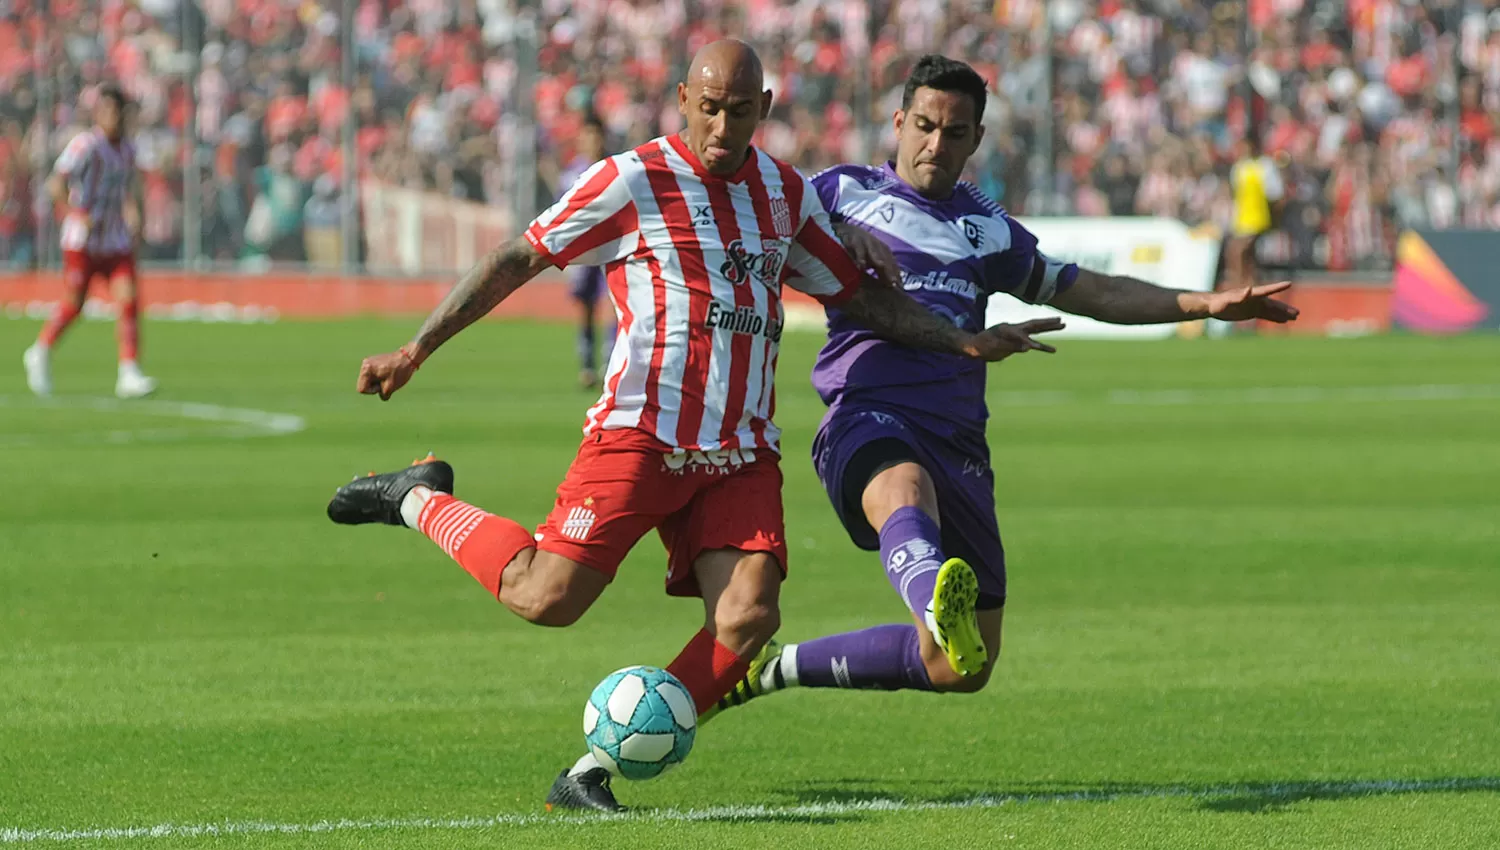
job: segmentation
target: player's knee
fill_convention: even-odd
[[[994,670],[993,660],[974,676],[963,676],[952,669],[944,658],[940,658],[933,664],[928,664],[928,674],[934,691],[945,693],[976,693],[984,689],[988,683]]]
[[[774,602],[758,599],[747,599],[740,601],[727,601],[721,604],[714,617],[721,642],[742,654],[762,646],[777,632],[780,626],[780,615],[778,606]]]

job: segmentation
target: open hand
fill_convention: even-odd
[[[362,362],[357,383],[357,390],[362,394],[378,394],[383,401],[388,399],[410,380],[417,368],[417,363],[403,351],[399,351],[367,357]]]
[[[1205,294],[1211,317],[1228,321],[1237,321],[1260,319],[1278,323],[1285,323],[1295,320],[1299,314],[1298,310],[1289,304],[1271,297],[1289,289],[1292,284],[1286,281],[1266,285],[1238,288]]]
[[[901,289],[902,279],[899,264],[890,248],[885,243],[868,231],[857,226],[841,223],[833,225],[835,234],[839,238],[850,257],[861,271],[874,270],[879,280],[894,288]]]
[[[967,346],[969,355],[989,362],[996,362],[1012,355],[1034,350],[1055,354],[1056,349],[1031,337],[1036,334],[1064,329],[1065,325],[1059,317],[1029,320],[1018,324],[997,324],[974,335]]]

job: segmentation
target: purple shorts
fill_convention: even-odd
[[[948,557],[964,558],[974,569],[979,581],[981,610],[1003,607],[1006,596],[1005,558],[995,513],[994,478],[990,466],[988,445],[982,434],[970,435],[940,425],[935,428],[924,427],[908,412],[865,404],[832,407],[824,418],[813,444],[813,463],[838,516],[855,545],[867,551],[880,550],[878,530],[872,528],[864,515],[861,496],[871,477],[883,467],[899,461],[917,462],[930,474],[938,495],[943,550]]]
[[[605,276],[602,268],[595,266],[581,266],[568,269],[569,280],[571,297],[578,301],[593,303],[599,299],[605,288]]]

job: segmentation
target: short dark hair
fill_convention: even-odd
[[[984,79],[968,64],[936,54],[928,54],[919,58],[905,84],[902,101],[902,111],[909,110],[917,89],[925,87],[943,91],[967,94],[974,102],[976,122],[982,119],[987,99],[987,88]]]
[[[102,100],[107,99],[112,101],[116,107],[118,111],[123,112],[127,106],[129,100],[123,90],[117,85],[113,83],[107,83],[100,86],[97,92],[97,100]]]

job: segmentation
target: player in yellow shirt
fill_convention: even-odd
[[[1258,136],[1252,131],[1240,144],[1240,156],[1232,168],[1230,180],[1233,197],[1232,233],[1226,249],[1225,277],[1222,288],[1228,289],[1255,285],[1258,275],[1255,247],[1261,236],[1274,227],[1284,206],[1284,188],[1278,167],[1274,161],[1263,153]]]

